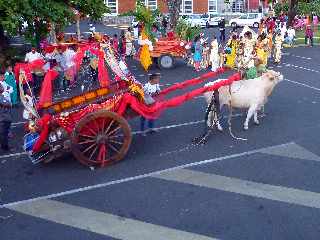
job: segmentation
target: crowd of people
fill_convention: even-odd
[[[271,59],[277,64],[281,62],[282,48],[285,43],[289,47],[293,46],[296,36],[295,28],[291,26],[287,26],[287,18],[284,14],[279,17],[268,17],[261,20],[258,31],[254,31],[247,26],[239,33],[237,28],[233,28],[229,35],[229,39],[226,41],[225,22],[223,17],[219,24],[220,37],[213,36],[210,45],[207,38],[205,38],[203,33],[195,37],[189,55],[189,63],[193,66],[196,72],[210,67],[212,71],[216,71],[217,67],[226,66],[248,73],[243,77],[251,78],[256,76],[261,71],[267,67]],[[305,43],[313,47],[313,36],[314,28],[308,23],[305,28]]]

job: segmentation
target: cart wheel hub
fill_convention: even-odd
[[[173,65],[173,59],[169,56],[162,56],[160,62],[161,62],[161,66],[164,68],[171,68]]]
[[[107,138],[108,137],[104,134],[98,134],[96,138],[96,143],[100,144],[104,144],[106,142]]]

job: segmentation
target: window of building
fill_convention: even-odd
[[[217,12],[217,0],[209,0],[208,3],[208,12]]]
[[[118,12],[118,1],[116,0],[104,0],[105,2],[105,3],[110,10],[111,12],[111,14],[117,14]]]
[[[193,12],[193,0],[182,0],[181,8],[181,12],[185,14],[192,14]]]
[[[235,0],[231,3],[232,7],[232,12],[243,12],[244,10],[244,1],[242,0]]]
[[[144,0],[144,2],[145,6],[149,7],[152,11],[153,10],[157,9],[157,0]]]

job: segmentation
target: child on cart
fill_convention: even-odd
[[[150,105],[154,104],[156,100],[153,98],[156,96],[160,93],[160,88],[159,84],[160,78],[160,74],[151,74],[149,78],[149,81],[143,86],[144,94],[144,100],[146,105]],[[146,119],[142,116],[141,115],[140,125],[140,129],[142,133],[143,136],[146,136],[146,133],[153,133],[157,131],[154,128],[154,120],[151,119],[147,120],[148,124],[148,129],[149,130],[145,131],[145,125]]]

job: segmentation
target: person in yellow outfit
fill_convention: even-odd
[[[267,40],[268,41],[263,34],[262,34],[258,36],[256,44],[256,50],[257,56],[262,63],[262,65],[266,66],[267,65],[268,53],[266,50],[268,44]]]
[[[146,72],[149,68],[152,64],[152,59],[150,53],[153,49],[152,43],[148,38],[147,34],[146,33],[144,28],[141,33],[141,36],[139,37],[138,44],[141,45],[140,60],[141,64]]]
[[[228,47],[227,48],[228,50],[226,58],[226,65],[231,68],[234,68],[235,66],[236,52],[237,54],[238,42],[237,35],[233,35],[229,40],[227,44]]]
[[[276,37],[275,38],[275,43],[274,58],[274,62],[278,64],[279,62],[280,64],[282,54],[282,50],[281,52],[283,40],[281,34],[282,33],[277,33]]]
[[[272,54],[273,44],[273,34],[272,29],[269,29],[267,37],[268,44],[266,45],[268,45],[267,48],[268,58],[271,58]]]

